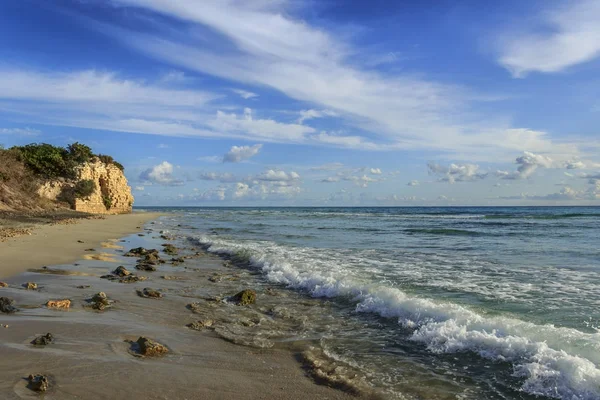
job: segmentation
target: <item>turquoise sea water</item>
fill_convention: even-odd
[[[600,268],[600,207],[473,208],[160,208],[171,213],[164,226],[185,235],[194,245],[239,261],[239,265],[256,272],[257,283],[276,286],[304,296],[323,299],[328,308],[305,315],[313,321],[295,333],[294,339],[319,343],[315,351],[345,371],[351,370],[361,375],[361,381],[393,398],[529,399],[538,398],[579,399],[600,399]],[[306,313],[305,307],[291,312]]]

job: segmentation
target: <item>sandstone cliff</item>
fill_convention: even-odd
[[[131,189],[122,170],[112,163],[105,163],[96,157],[89,161],[77,166],[75,170],[76,179],[64,179],[48,180],[41,185],[38,191],[40,196],[57,201],[66,202],[76,211],[99,214],[119,214],[131,212],[134,199],[131,193]],[[90,181],[94,183],[90,194],[82,196],[76,194],[76,184],[82,181]]]

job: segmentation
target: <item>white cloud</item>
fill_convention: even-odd
[[[249,99],[255,98],[259,96],[258,94],[248,91],[240,89],[231,89],[231,91],[237,94],[244,99],[248,100]]]
[[[238,137],[249,138],[259,138],[263,140],[280,141],[284,142],[289,141],[299,143],[305,141],[306,135],[314,132],[313,128],[297,124],[289,124],[281,123],[271,119],[256,119],[253,115],[253,111],[249,108],[245,108],[243,115],[238,116],[234,113],[228,113],[221,111],[217,112],[216,118],[206,121],[206,125],[215,131],[220,132],[225,132],[231,134],[237,134]]]
[[[258,175],[253,179],[261,181],[281,182],[285,182],[296,181],[300,179],[300,175],[293,171],[289,173],[284,172],[286,171],[270,169]]]
[[[137,81],[120,78],[113,73],[90,70],[64,73],[56,72],[48,73],[16,69],[0,68],[0,99],[23,100],[30,100],[43,102],[78,103],[88,103],[111,105],[115,107],[121,107],[125,104],[130,105],[159,105],[165,107],[175,106],[186,107],[200,107],[218,96],[205,92],[164,88],[159,85],[151,85],[141,81]]]
[[[230,173],[225,173],[207,172],[203,172],[198,175],[200,180],[213,181],[218,181],[224,183],[229,182],[233,182],[237,180],[235,176]]]
[[[332,183],[339,182],[340,180],[340,178],[338,177],[328,177],[323,179],[319,182],[326,183]]]
[[[158,145],[157,148],[162,149],[170,148],[170,146],[166,144],[162,144],[162,143]]]
[[[584,169],[586,166],[582,161],[578,160],[570,160],[565,162],[565,168],[570,169]]]
[[[522,156],[516,158],[516,162],[519,166],[516,172],[501,171],[496,171],[496,175],[502,179],[510,180],[527,179],[540,167],[545,168],[550,168],[553,164],[553,160],[549,157],[529,152],[524,152]]]
[[[511,72],[514,77],[523,77],[531,72],[553,73],[561,71],[569,67],[589,61],[600,55],[600,23],[600,3],[596,0],[573,0],[565,3],[560,7],[545,13],[538,19],[541,23],[534,25],[533,29],[523,34],[512,35],[501,43],[499,62]]]
[[[252,146],[235,146],[231,147],[230,151],[223,156],[223,162],[227,162],[236,163],[247,160],[259,153],[263,145],[261,144],[257,144]]]
[[[8,135],[29,136],[36,136],[42,133],[41,132],[40,130],[39,130],[26,127],[27,128],[0,128],[0,135]]]
[[[413,180],[409,182],[406,184],[409,186],[419,186],[420,184],[421,183],[417,180]]]
[[[173,165],[166,161],[163,162],[155,166],[144,171],[140,175],[140,180],[146,182],[167,186],[179,186],[183,185],[183,181],[173,177]]]
[[[354,183],[356,185],[365,188],[371,183],[378,182],[381,180],[379,179],[373,178],[366,175],[359,176],[355,176],[351,175],[352,176],[344,176],[342,179],[346,181],[350,181]]]
[[[143,186],[135,186],[134,190],[135,189],[137,191],[144,191],[145,189],[145,187]]]
[[[524,150],[524,141],[513,141],[515,130],[503,123],[489,122],[507,119],[474,114],[476,102],[489,101],[490,96],[472,93],[468,88],[441,83],[404,73],[384,74],[370,69],[364,70],[351,61],[350,56],[360,51],[323,30],[292,17],[293,13],[285,12],[289,2],[243,2],[228,0],[217,2],[173,2],[165,0],[120,0],[119,4],[143,8],[219,32],[223,40],[213,43],[199,42],[177,43],[165,38],[103,26],[102,31],[113,35],[136,49],[156,58],[199,72],[247,84],[271,87],[293,99],[315,104],[314,110],[325,109],[343,116],[345,122],[368,134],[342,136],[325,133],[311,135],[307,141],[327,145],[365,150],[382,150],[432,148],[458,153],[467,157],[476,153],[482,157],[496,156],[504,150]],[[551,153],[546,149],[566,150],[565,145],[554,143],[549,135],[541,135],[525,129],[515,129],[537,140],[538,147],[526,147],[538,152]],[[271,140],[300,143],[307,133],[290,124],[286,129],[286,135],[270,133]],[[239,118],[233,117],[232,125],[240,124]],[[222,52],[223,45],[229,46],[232,51]],[[577,153],[577,146],[570,146],[569,150]],[[220,119],[227,119],[228,115],[219,115]],[[251,134],[256,137],[261,128]],[[317,115],[311,111],[308,117]]]
[[[488,174],[479,171],[480,166],[473,164],[457,164],[453,163],[448,166],[444,166],[436,163],[428,163],[428,171],[430,175],[437,176],[440,181],[448,182],[452,184],[456,182],[464,182],[481,180],[486,178]]]
[[[310,119],[328,117],[326,116],[333,117],[337,116],[339,115],[335,112],[330,110],[321,110],[310,109],[306,110],[302,110],[299,112],[300,116],[297,121],[300,125],[301,124],[305,121]]]
[[[369,170],[371,174],[376,175],[381,175],[382,173],[381,169],[379,168],[370,168],[370,170]]]

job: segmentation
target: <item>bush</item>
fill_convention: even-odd
[[[124,166],[120,163],[116,161],[115,161],[113,157],[109,155],[98,154],[97,158],[98,157],[100,161],[106,164],[111,164],[115,166],[121,170],[122,171],[124,171]]]
[[[43,143],[41,144],[34,143],[16,148],[19,151],[21,159],[30,170],[36,174],[49,178],[67,177],[70,178],[74,177],[74,164],[70,158],[68,151],[64,148]]]
[[[103,196],[103,202],[106,209],[109,210],[112,206],[112,202],[111,198],[107,196]]]
[[[76,198],[80,198],[80,199],[88,197],[93,194],[96,189],[96,183],[92,180],[82,180],[77,182],[73,189]]]
[[[76,142],[67,146],[68,156],[74,163],[79,164],[84,163],[90,160],[93,156],[92,150],[89,146]]]

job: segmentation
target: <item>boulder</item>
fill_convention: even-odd
[[[206,328],[210,328],[214,325],[214,321],[209,319],[203,319],[205,320],[200,320],[187,324],[186,326],[191,329],[195,330],[200,331]]]
[[[163,297],[162,293],[151,288],[145,288],[142,290],[136,290],[137,294],[141,297],[148,298],[161,298]]]
[[[254,290],[246,289],[242,291],[229,298],[229,301],[233,302],[237,305],[242,306],[253,304],[256,302],[256,293]]]
[[[139,337],[136,342],[139,349],[139,353],[145,356],[157,356],[162,355],[167,353],[168,351],[167,347],[159,343],[145,337]]]
[[[4,282],[0,282],[0,288],[3,288],[8,287],[8,284]]]
[[[137,264],[135,268],[142,271],[154,272],[157,269],[155,265],[141,262]]]
[[[177,255],[178,253],[178,249],[174,246],[171,244],[163,244],[163,252],[170,255]]]
[[[119,276],[119,277],[123,277],[131,275],[131,272],[127,270],[124,266],[118,266],[113,272],[113,274]]]
[[[8,314],[16,312],[18,310],[13,306],[14,302],[15,301],[6,297],[0,297],[0,312],[6,313]]]
[[[54,341],[54,337],[51,333],[47,333],[47,334],[36,337],[31,343],[35,345],[42,346],[48,345]]]
[[[48,308],[65,309],[69,309],[71,305],[71,300],[67,299],[63,299],[61,300],[50,300],[45,304]]]
[[[49,381],[47,377],[43,375],[29,375],[28,380],[29,382],[28,387],[32,390],[38,392],[44,392],[48,390],[49,386]]]
[[[97,310],[102,311],[107,307],[111,306],[113,302],[112,301],[108,299],[107,295],[103,292],[98,292],[98,293],[92,296],[88,301],[93,309]]]
[[[23,287],[28,290],[36,290],[38,289],[38,285],[36,283],[32,282],[28,282],[24,284],[23,283]]]

